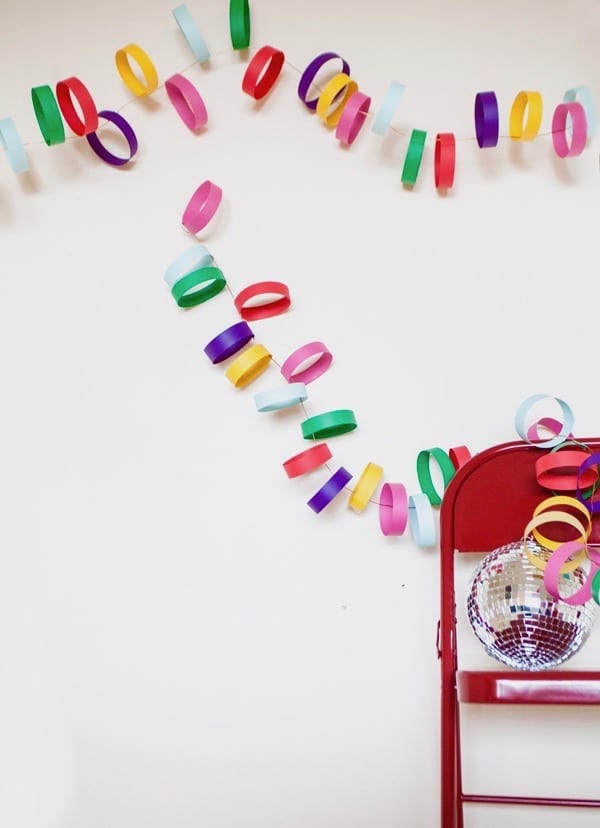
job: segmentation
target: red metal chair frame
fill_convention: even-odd
[[[468,794],[462,790],[459,703],[518,704],[600,704],[600,672],[562,670],[534,672],[500,670],[462,671],[458,669],[454,559],[455,552],[486,552],[519,539],[536,505],[551,493],[538,486],[535,474],[535,463],[541,449],[522,442],[511,442],[488,449],[475,456],[460,468],[446,490],[440,512],[441,542],[441,610],[438,639],[438,652],[441,662],[441,828],[463,828],[463,803],[468,802],[531,805],[552,805],[600,808],[600,800]],[[590,541],[600,543],[600,522],[595,520]],[[580,440],[595,451],[600,451],[600,438]]]

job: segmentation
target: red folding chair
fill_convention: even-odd
[[[445,492],[440,513],[441,543],[441,610],[438,638],[438,652],[441,662],[441,828],[463,828],[463,803],[488,803],[530,805],[553,805],[600,808],[600,800],[516,796],[497,794],[470,794],[463,791],[461,772],[460,706],[464,703],[521,704],[600,705],[600,672],[563,670],[529,672],[504,669],[459,670],[458,662],[454,556],[456,552],[478,552],[483,554],[520,539],[536,505],[551,494],[536,483],[535,462],[540,455],[540,449],[523,442],[511,442],[488,449],[475,456],[459,469]],[[600,521],[595,520],[590,542],[600,543]],[[581,440],[593,451],[600,451],[600,438]]]

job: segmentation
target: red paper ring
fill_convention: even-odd
[[[87,87],[77,77],[69,77],[57,83],[56,88],[57,101],[64,118],[73,133],[79,136],[83,136],[97,131],[99,126],[99,119],[96,105]],[[75,109],[73,98],[78,102],[83,116],[83,120]]]
[[[252,321],[278,315],[286,311],[290,306],[291,302],[289,289],[284,283],[273,281],[265,281],[252,284],[244,289],[234,298],[234,304],[243,320]],[[277,294],[281,298],[254,305],[245,308],[245,303],[254,298],[266,294]]]
[[[321,443],[310,448],[290,458],[283,463],[283,467],[289,479],[290,478],[295,478],[320,467],[333,457],[327,443]]]
[[[456,154],[456,143],[454,133],[441,133],[436,135],[434,161],[434,175],[436,188],[441,189],[450,189],[453,185],[454,181]]]
[[[270,46],[263,46],[256,53],[250,62],[243,77],[242,84],[242,90],[254,99],[259,100],[266,96],[275,84],[283,68],[285,56],[283,52]]]
[[[456,470],[463,466],[472,457],[471,453],[465,445],[450,448],[448,454]]]
[[[540,486],[555,491],[575,491],[578,486],[578,479],[580,488],[587,488],[594,485],[598,478],[598,469],[593,467],[584,470],[583,474],[579,478],[579,467],[591,456],[588,452],[581,450],[570,450],[564,449],[559,451],[547,453],[538,458],[535,465],[537,482]]]

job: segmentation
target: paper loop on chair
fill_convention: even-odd
[[[165,89],[170,102],[181,119],[190,130],[197,130],[207,125],[208,117],[206,107],[202,98],[194,84],[181,74],[176,73],[166,80]]]
[[[188,45],[197,61],[201,63],[207,61],[210,57],[210,53],[202,35],[193,17],[185,4],[182,4],[171,11]]]
[[[258,412],[271,412],[295,406],[305,401],[309,397],[305,384],[300,381],[266,390],[255,394],[254,400]]]
[[[333,500],[344,488],[348,482],[352,479],[352,476],[342,465],[325,483],[313,496],[306,504],[316,513],[319,513],[330,504]]]
[[[312,60],[304,70],[300,79],[297,91],[299,97],[303,104],[311,111],[316,111],[320,95],[310,100],[307,97],[311,86],[314,82],[321,68],[327,63],[332,60],[340,60],[342,63],[342,73],[348,77],[350,74],[350,67],[347,61],[335,52],[326,52],[319,55]]]
[[[403,484],[399,483],[384,483],[381,490],[379,498],[379,520],[382,533],[386,536],[400,536],[404,534],[408,519],[408,498],[406,490]]]
[[[155,66],[147,53],[138,45],[131,43],[120,49],[115,54],[115,60],[118,72],[128,89],[137,97],[142,97],[152,93],[158,88],[158,75]],[[129,62],[131,57],[138,65],[144,78],[144,82],[140,81]]]
[[[307,384],[315,380],[327,371],[333,361],[333,355],[322,342],[316,341],[302,346],[293,352],[284,362],[281,367],[281,373],[288,382],[297,381]],[[301,370],[302,364],[314,357],[318,358],[307,367]]]
[[[0,119],[0,142],[3,147],[11,167],[15,173],[20,174],[28,171],[30,167],[23,143],[12,118]]]
[[[520,91],[516,96],[511,107],[509,119],[509,134],[512,139],[525,141],[532,140],[537,136],[542,122],[543,107],[542,96],[538,91]]]
[[[429,547],[435,545],[436,539],[435,522],[433,510],[430,502],[426,495],[422,493],[418,493],[410,496],[408,509],[410,529],[416,544],[420,547]]]
[[[69,77],[57,83],[56,90],[57,101],[64,119],[74,134],[78,136],[82,136],[97,131],[99,124],[99,116],[96,105],[87,87],[76,77]],[[82,118],[78,113],[73,102],[74,97],[81,110]]]
[[[400,100],[405,90],[405,86],[395,81],[391,81],[382,104],[378,110],[372,126],[372,131],[379,135],[383,136],[389,127]]]
[[[558,445],[566,440],[570,434],[574,424],[574,416],[572,410],[566,402],[556,397],[550,395],[540,394],[535,394],[525,399],[519,407],[515,416],[515,427],[518,434],[522,440],[533,444],[540,448],[551,448]],[[560,406],[563,416],[563,422],[559,432],[555,437],[539,442],[534,442],[529,439],[525,426],[526,417],[532,407],[537,403],[547,399],[553,400]],[[539,424],[543,424],[540,419]]]
[[[592,583],[596,572],[600,571],[596,565],[591,563],[589,572],[580,588],[568,596],[561,596],[560,591],[560,584],[565,571],[563,568],[576,552],[579,560],[582,554],[587,557],[587,550],[586,545],[576,541],[562,543],[550,556],[544,570],[544,584],[549,594],[554,598],[572,606],[582,605],[592,598]]]
[[[375,463],[370,462],[365,467],[359,478],[357,483],[348,500],[348,506],[358,512],[362,511],[366,508],[382,477],[383,473],[383,468]]]

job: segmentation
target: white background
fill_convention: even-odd
[[[253,326],[279,362],[300,344],[320,338],[335,354],[332,369],[310,387],[309,413],[345,406],[357,412],[358,430],[330,441],[335,461],[358,475],[369,460],[385,466],[385,478],[417,491],[415,457],[422,447],[468,444],[473,452],[514,438],[514,412],[533,392],[558,395],[572,404],[578,435],[599,434],[596,325],[598,140],[579,159],[557,160],[548,135],[553,110],[567,88],[585,82],[598,91],[600,8],[591,0],[372,2],[254,0],[252,46],[268,43],[283,49],[289,62],[275,91],[258,107],[240,89],[246,58],[231,51],[226,0],[188,0],[214,57],[209,68],[196,65],[164,0],[1,2],[1,117],[13,117],[28,148],[32,171],[18,179],[0,157],[2,424],[0,440],[0,823],[7,828],[188,828],[385,828],[438,824],[439,670],[434,647],[438,607],[438,549],[418,549],[410,538],[382,538],[375,506],[356,516],[344,496],[318,517],[304,505],[328,472],[288,482],[280,463],[303,448],[299,412],[257,415],[252,394],[282,381],[275,366],[244,391],[234,389],[201,349],[236,318],[227,292],[193,311],[179,311],[162,279],[165,268],[192,241],[179,224],[190,193],[207,177],[224,188],[220,217],[200,236],[217,258],[234,292],[259,279],[283,280],[292,288],[291,312]],[[592,796],[598,788],[592,713],[472,710],[464,729],[472,743],[464,764],[469,790]],[[178,120],[163,90],[122,110],[138,133],[140,151],[130,168],[115,171],[96,159],[82,138],[49,149],[41,141],[30,103],[30,88],[76,74],[90,87],[100,108],[121,109],[131,98],[114,67],[114,51],[133,41],[151,54],[162,81],[179,69],[198,85],[209,109],[209,128],[195,136]],[[341,53],[376,110],[392,78],[408,86],[390,133],[382,140],[366,127],[349,151],[295,97],[300,68],[325,49]],[[520,89],[540,90],[545,100],[543,135],[532,143],[481,151],[473,139],[473,95],[489,88],[497,92],[505,137],[511,101]],[[437,131],[454,131],[459,139],[456,187],[444,198],[433,187],[433,140]],[[429,133],[418,185],[408,192],[399,181],[408,135],[414,126]],[[513,825],[592,825],[594,813],[512,811]],[[501,826],[508,812],[470,807],[467,825]],[[569,666],[592,663],[598,632]],[[474,660],[492,666],[475,641],[468,641]]]

